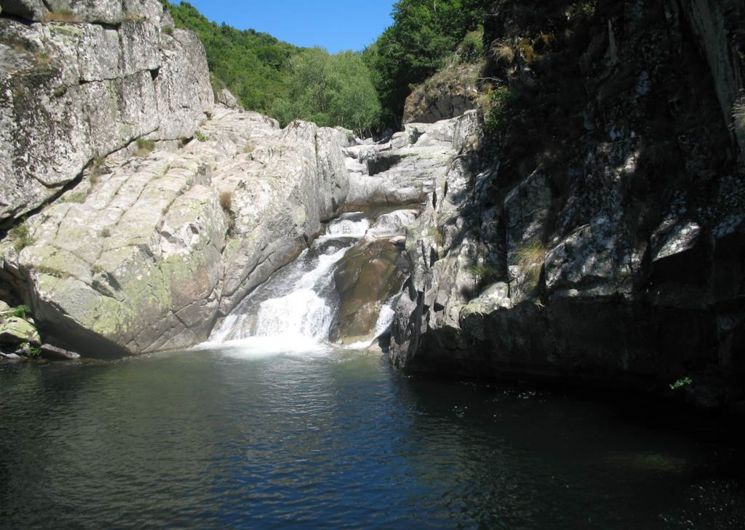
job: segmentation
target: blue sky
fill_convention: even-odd
[[[372,42],[393,22],[390,15],[395,0],[187,0],[209,19],[219,23],[225,23],[240,29],[254,29],[299,46],[321,46],[333,53],[344,50],[361,50]]]

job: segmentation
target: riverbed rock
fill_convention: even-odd
[[[40,357],[49,361],[74,361],[80,359],[80,355],[74,352],[73,352],[47,344],[42,344],[39,350],[39,355]]]
[[[80,176],[84,168],[94,160],[124,147],[141,137],[166,140],[190,137],[213,102],[205,53],[201,43],[192,33],[181,30],[162,31],[167,20],[161,3],[156,0],[91,2],[65,1],[48,2],[41,7],[32,2],[3,2],[4,10],[37,23],[28,24],[8,18],[0,18],[0,43],[2,67],[0,72],[0,145],[6,154],[0,162],[0,224],[8,224],[52,199]]]
[[[389,240],[382,239],[372,241],[364,240],[347,252],[337,266],[334,274],[336,289],[340,299],[340,306],[338,314],[339,323],[331,339],[346,344],[375,339],[376,326],[383,305],[389,302],[392,297],[399,292],[403,281],[407,273],[407,261],[402,255],[402,248]]]

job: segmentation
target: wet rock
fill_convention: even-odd
[[[391,242],[383,240],[369,242],[364,241],[349,251],[338,264],[335,273],[336,290],[340,297],[339,324],[332,338],[346,344],[373,339],[382,305],[399,292],[403,280],[408,271],[400,248]]]
[[[19,355],[18,355],[14,353],[6,353],[0,352],[0,362],[13,362],[11,363],[23,362],[25,359]]]
[[[368,237],[379,237],[391,238],[397,236],[405,236],[407,227],[413,224],[419,214],[418,210],[409,209],[404,210],[399,210],[378,216],[374,223],[369,229],[367,233]]]
[[[40,348],[39,352],[39,356],[44,359],[51,361],[72,361],[80,359],[80,355],[76,353],[44,343]]]

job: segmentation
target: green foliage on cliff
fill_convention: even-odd
[[[272,109],[272,114],[285,124],[297,118],[307,119],[323,126],[332,126],[339,125],[357,131],[368,131],[377,126],[381,110],[380,104],[367,67],[359,54],[348,52],[332,55],[319,47],[302,51],[291,59],[288,68],[288,96],[277,99]]]
[[[483,21],[486,8],[493,3],[489,0],[399,0],[394,7],[394,22],[373,45],[364,52],[365,61],[373,72],[373,78],[385,112],[383,119],[387,126],[396,126],[400,123],[405,101],[413,86],[421,83],[434,74],[443,66],[445,61],[459,46],[469,32],[476,30]],[[469,54],[478,53],[471,36],[465,46]]]

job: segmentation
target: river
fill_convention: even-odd
[[[370,223],[356,214],[341,218],[291,265],[279,271],[218,326],[208,342],[192,351],[152,355],[113,362],[90,361],[74,364],[0,365],[0,528],[386,528],[546,529],[745,528],[745,498],[738,450],[714,438],[695,436],[674,421],[661,424],[631,403],[628,407],[520,388],[410,378],[391,369],[383,356],[333,347],[327,342],[339,301],[333,287],[333,267],[366,231]],[[382,310],[376,330],[383,331],[390,313]]]
[[[639,420],[621,408],[553,394],[480,385],[413,379],[391,370],[380,357],[333,349],[288,353],[238,348],[155,355],[121,361],[62,365],[0,367],[0,525],[4,528],[508,528],[512,529],[577,528],[744,528],[745,498],[741,484],[722,470],[727,448]]]

